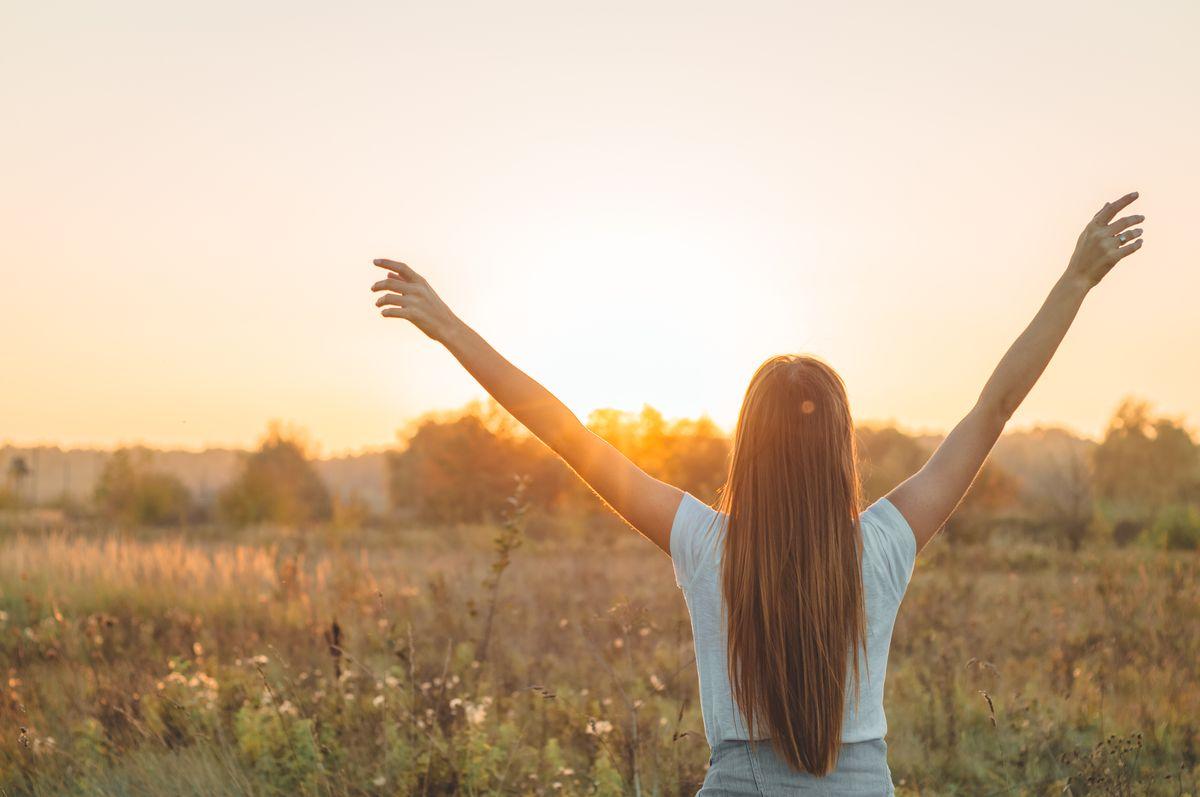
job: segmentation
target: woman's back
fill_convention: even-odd
[[[687,493],[677,511],[671,531],[670,543],[677,583],[683,591],[691,618],[700,684],[701,706],[708,740],[716,758],[725,754],[737,756],[726,743],[748,740],[745,721],[734,700],[728,674],[727,633],[720,568],[726,517]],[[912,572],[916,554],[915,536],[902,514],[886,499],[879,499],[859,516],[863,542],[863,580],[867,627],[866,655],[860,659],[860,687],[857,708],[852,680],[848,681],[841,738],[844,746],[883,740],[887,728],[883,708],[884,681],[891,636],[897,611]],[[771,766],[760,756],[758,766],[764,779]],[[859,764],[866,749],[855,748],[852,755]],[[838,767],[842,771],[853,762],[843,760]],[[836,771],[825,780],[829,786],[837,777]],[[881,743],[869,747],[885,750]],[[881,757],[882,766],[886,771],[886,758]]]

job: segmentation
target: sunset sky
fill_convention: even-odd
[[[765,356],[785,350],[818,353],[842,372],[858,418],[896,422],[911,430],[944,430],[969,408],[992,367],[1063,269],[1081,227],[1106,199],[1140,189],[1147,244],[1093,293],[1059,355],[1016,418],[1018,426],[1053,422],[1095,436],[1124,395],[1139,394],[1164,412],[1200,422],[1200,261],[1195,244],[1200,183],[1200,4],[1193,2],[820,3],[580,2],[39,2],[7,6],[0,29],[0,334],[0,443],[251,445],[273,418],[304,426],[327,454],[389,443],[407,418],[483,395],[443,350],[401,322],[379,318],[370,291],[375,256],[403,259],[424,273],[458,314],[578,412],[653,404],[669,416],[707,415],[730,426],[750,374]]]

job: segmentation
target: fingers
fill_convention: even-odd
[[[1145,215],[1132,215],[1123,217],[1112,223],[1107,225],[1106,230],[1108,234],[1114,235],[1134,225],[1145,221]]]
[[[1103,225],[1109,224],[1116,215],[1119,212],[1137,199],[1139,194],[1135,191],[1125,195],[1117,200],[1105,204],[1103,208],[1095,215],[1093,220],[1097,223]]]
[[[371,290],[375,292],[383,290],[393,291],[401,293],[419,293],[423,288],[422,284],[409,282],[396,278],[390,277],[379,281],[373,284]]]
[[[394,293],[388,293],[378,298],[375,304],[378,307],[390,306],[407,307],[412,306],[415,301],[415,297],[407,296]]]
[[[1117,260],[1119,260],[1132,254],[1140,249],[1145,239],[1138,239],[1133,242],[1121,247],[1116,250]]]
[[[410,282],[422,282],[423,278],[414,270],[406,264],[401,262],[387,259],[374,259],[373,264],[382,268],[389,270],[403,279]]]
[[[381,316],[412,320],[414,311],[410,308],[394,307],[386,307],[381,312]]]
[[[1115,239],[1118,244],[1124,244],[1140,237],[1143,232],[1143,228],[1135,228],[1135,229],[1122,232],[1116,235]]]

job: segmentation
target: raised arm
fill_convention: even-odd
[[[503,357],[478,334],[452,313],[424,278],[404,263],[379,258],[373,262],[391,273],[371,287],[374,292],[386,292],[375,301],[383,316],[406,319],[447,349],[496,401],[568,464],[620,517],[669,554],[670,528],[683,492],[648,475],[612,446],[586,428],[568,408],[541,385]]]
[[[1142,229],[1127,229],[1145,220],[1140,214],[1113,219],[1138,196],[1136,191],[1106,205],[1091,220],[1080,235],[1070,263],[1029,325],[1010,347],[984,387],[974,407],[952,430],[922,469],[901,484],[887,496],[911,524],[919,550],[935,536],[963,498],[1005,426],[1043,372],[1069,328],[1088,292],[1123,258],[1140,249]]]

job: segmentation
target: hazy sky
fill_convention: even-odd
[[[1140,189],[1148,242],[1092,295],[1052,367],[1018,414],[1017,424],[1058,423],[1096,435],[1124,394],[1149,397],[1161,411],[1200,421],[1197,206],[1200,183],[1200,4],[1189,2],[820,3],[582,2],[38,2],[0,11],[0,441],[110,445],[138,441],[159,445],[251,444],[273,417],[306,427],[327,453],[389,442],[406,418],[482,395],[447,353],[401,322],[379,318],[372,302],[373,257],[402,258],[423,272],[461,316],[579,412],[652,403],[671,417],[706,413],[728,426],[755,365],[776,351],[809,351],[827,358],[846,378],[857,416],[937,431],[955,422],[1064,266],[1081,227],[1106,199]]]

